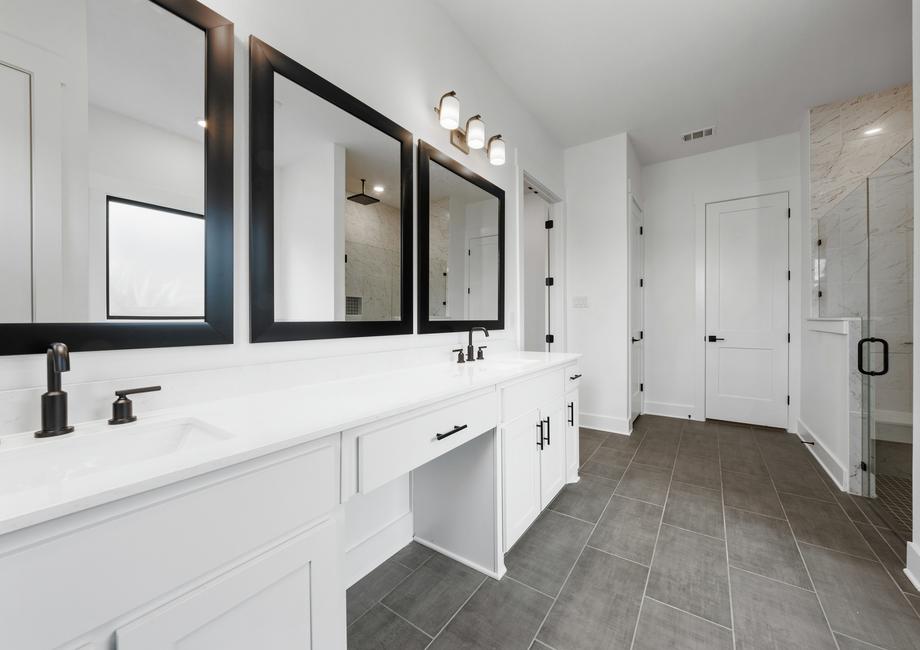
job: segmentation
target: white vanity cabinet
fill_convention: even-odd
[[[506,553],[567,483],[577,480],[578,437],[576,428],[568,423],[568,403],[574,400],[573,408],[577,410],[577,388],[567,391],[570,383],[564,369],[558,368],[548,372],[525,378],[502,387],[502,424],[500,428],[502,440],[503,516],[503,543]]]

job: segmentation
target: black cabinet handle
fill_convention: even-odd
[[[452,428],[449,432],[436,434],[436,439],[441,440],[467,428],[469,426],[465,424],[463,425],[457,425]]]
[[[708,335],[707,339],[709,343],[710,342],[724,341],[725,339],[721,337],[718,337],[714,335]]]
[[[568,406],[569,406],[570,414],[569,419],[568,421],[569,425],[574,426],[574,402],[570,402]]]
[[[634,338],[636,337],[631,337],[631,342],[634,343],[638,342],[642,339]]]
[[[545,439],[546,445],[551,445],[550,434],[550,417],[542,419],[546,426],[545,433]],[[542,426],[541,429],[542,431]]]
[[[538,422],[539,434],[537,445],[541,450],[544,449],[544,423],[542,420]]]
[[[575,380],[576,380],[583,376],[580,374],[577,374],[570,376],[570,380],[574,381]]]
[[[889,370],[889,345],[887,340],[874,337],[867,337],[859,340],[857,344],[858,350],[858,369],[860,373],[870,376],[879,376],[887,374]],[[881,371],[866,370],[864,367],[864,344],[869,343],[869,344],[879,342],[883,347],[883,367]]]

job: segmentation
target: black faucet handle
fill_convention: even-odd
[[[484,349],[485,349],[489,346],[483,345],[477,347],[477,360],[484,360],[483,348]]]
[[[157,385],[158,386],[152,386],[128,389],[119,390],[115,391],[115,395],[119,397],[125,397],[129,395],[143,393],[159,391],[161,390],[161,386]]]
[[[460,349],[454,349],[451,351],[458,354],[457,360],[457,363],[465,363],[464,352],[463,348],[458,348]]]

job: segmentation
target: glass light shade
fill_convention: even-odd
[[[460,104],[458,99],[455,95],[447,94],[441,98],[439,106],[439,122],[442,127],[449,130],[453,130],[459,127],[460,113]]]
[[[486,142],[485,131],[485,124],[479,116],[476,116],[467,121],[467,134],[466,132],[467,143],[470,149],[480,149],[484,147]]]
[[[495,166],[500,166],[504,164],[506,160],[505,143],[498,135],[489,140],[488,154],[490,163]]]

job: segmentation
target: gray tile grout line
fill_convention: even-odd
[[[550,510],[555,513],[586,524],[593,526],[597,523],[596,522],[592,522],[560,511],[553,508],[551,503],[551,505],[547,507],[547,510]]]
[[[678,433],[678,439],[677,448],[675,452],[675,459],[671,469],[671,473],[664,503],[661,507],[662,510],[659,519],[659,523],[654,544],[647,574],[641,597],[630,644],[630,650],[634,648],[643,607],[644,601],[647,594],[647,590],[651,575],[651,570],[653,565],[663,523],[664,514],[668,499],[670,495],[670,491],[676,466],[676,459],[679,452],[683,426],[683,423]]]
[[[780,580],[780,579],[762,574],[744,567],[734,565],[730,561],[729,565],[731,569],[749,574],[763,579],[772,582],[785,586],[791,587],[798,590],[814,595],[816,595],[816,592],[807,588]]]
[[[749,514],[751,514],[779,521],[789,522],[783,517],[779,517],[772,515],[768,515],[763,513],[740,507],[726,504],[722,507],[729,509],[735,510]]]
[[[432,638],[431,642],[426,647],[426,648],[430,647],[456,617],[476,594],[490,577],[484,575],[482,580],[473,591],[456,610]]]
[[[650,565],[643,564],[643,563],[636,560],[625,557],[616,553],[611,552],[601,548],[587,544],[585,548],[591,548],[592,550],[600,552],[637,565],[642,567],[645,569],[649,569]]]
[[[838,632],[834,635],[838,635],[848,639],[854,640],[859,643],[867,645],[871,647],[871,648],[875,648],[879,650],[887,650],[883,647],[870,642],[864,641],[843,633]]]
[[[346,631],[352,627],[378,604],[382,604],[383,599],[392,593],[397,588],[412,576],[416,571],[427,563],[434,556],[434,552],[429,556],[414,569],[408,567],[400,562],[393,560],[396,564],[409,570],[409,573],[396,583],[393,588],[388,591],[376,601],[363,613],[358,617],[351,624],[346,626]],[[393,559],[391,555],[391,558],[387,558],[387,560]],[[346,590],[346,601],[347,599],[347,588]],[[380,567],[375,567],[375,570]],[[387,609],[391,609],[388,606]]]
[[[725,500],[724,479],[722,471],[721,444],[717,435],[715,435],[718,458],[719,475],[721,498],[723,526],[724,546],[724,550],[726,565],[726,572],[730,611],[732,645],[733,649],[737,647],[736,632],[736,627],[734,617],[734,606],[732,593],[731,564],[728,548],[727,521]]]
[[[644,598],[667,607],[683,613],[708,624],[713,625],[727,631],[731,632],[733,628],[730,628],[706,618],[655,598],[646,596]]]
[[[767,467],[768,476],[781,508],[787,521],[787,525],[797,549],[801,561],[813,589],[815,597],[823,616],[832,640],[835,646],[839,650],[839,644],[836,637],[819,594],[812,576],[800,547],[799,541],[788,519],[788,514],[783,503],[769,467]],[[761,458],[763,460],[759,444],[755,438],[754,443]]]
[[[662,526],[667,526],[674,529],[700,536],[716,541],[721,542],[726,542],[725,538],[720,538],[697,531],[679,526],[666,522],[662,522]],[[723,524],[724,522],[724,512],[723,514]]]
[[[506,573],[502,578],[502,580],[506,579],[522,586],[548,598],[553,599],[554,597],[518,579],[512,577]]]
[[[431,640],[426,645],[426,648],[432,642],[434,638],[429,634],[413,623],[408,619],[397,612],[385,604],[381,600],[378,604],[408,624],[415,629],[422,633]]]

